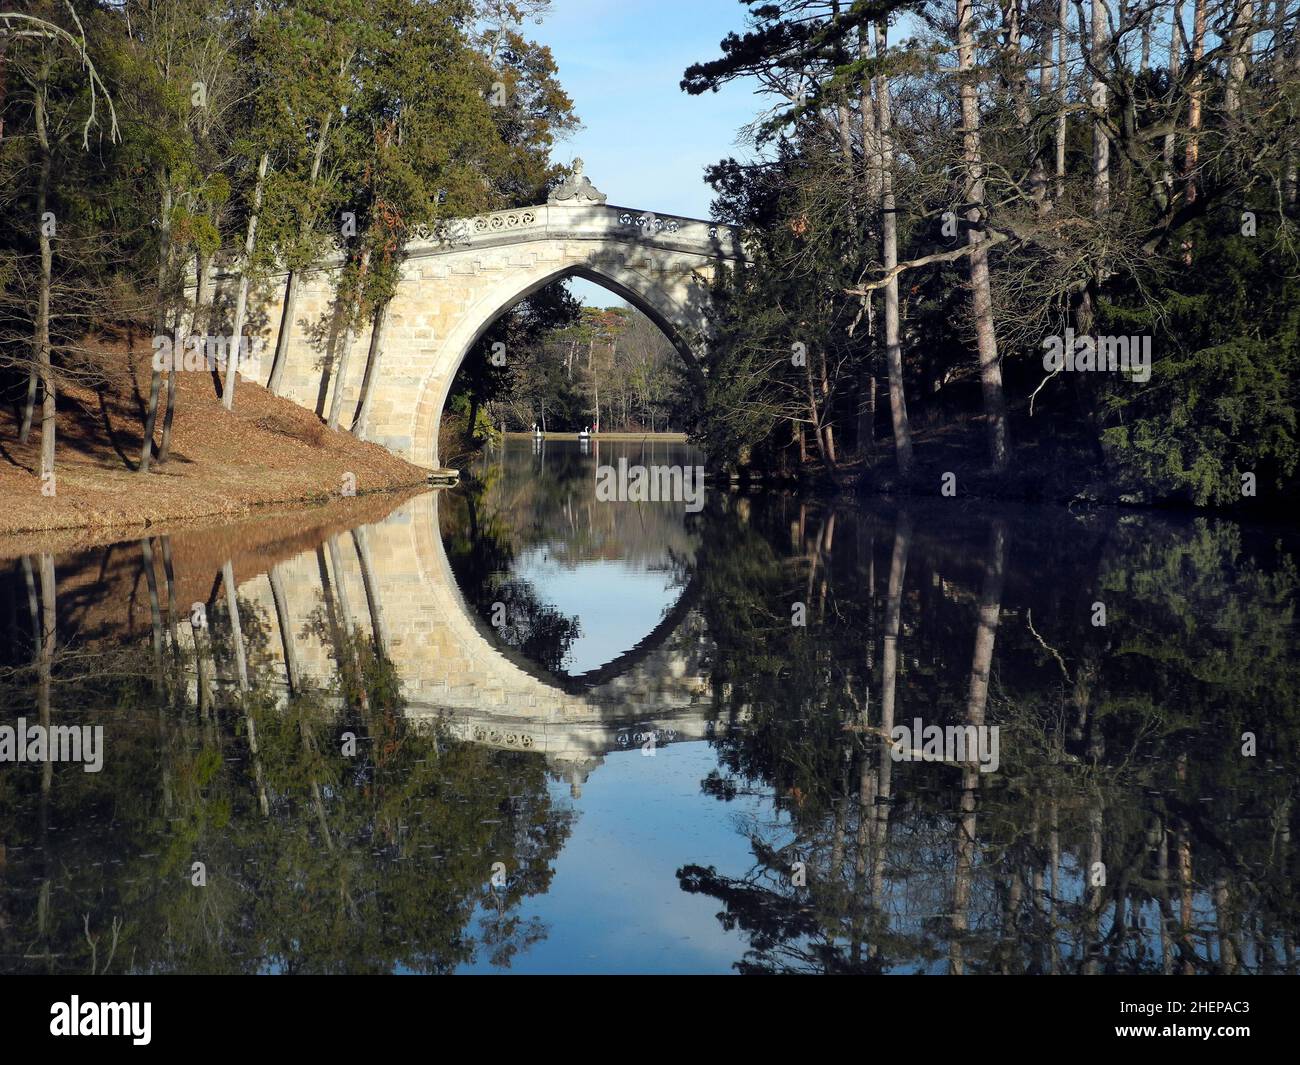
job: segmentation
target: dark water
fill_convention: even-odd
[[[312,514],[0,562],[0,724],[102,727],[101,770],[68,761],[0,762],[0,971],[1034,972],[1296,972],[1297,904],[1297,538],[1291,531],[1206,519],[967,505],[956,499],[837,506],[775,494],[741,497],[711,487],[699,514],[679,502],[599,502],[592,487],[598,457],[582,445],[520,441],[484,458],[472,484],[378,508],[357,528]],[[600,445],[599,463],[693,464],[683,445]],[[918,719],[985,745],[962,752],[893,739]]]

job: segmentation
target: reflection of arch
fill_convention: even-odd
[[[454,611],[456,624],[471,626],[481,641],[516,669],[537,683],[569,696],[590,697],[597,702],[607,702],[617,682],[644,664],[657,652],[669,650],[666,645],[691,616],[701,595],[701,579],[694,572],[678,597],[655,626],[631,647],[603,665],[578,675],[560,675],[552,672],[503,641],[495,630],[463,595],[441,535],[436,508],[437,493],[433,493],[434,509],[428,519],[431,524],[415,529],[421,577],[424,582],[435,581],[458,610]]]
[[[408,716],[417,721],[445,720],[464,738],[564,759],[596,757],[618,748],[619,730],[648,723],[672,727],[682,739],[712,736],[712,703],[708,697],[712,648],[697,609],[699,585],[694,580],[653,631],[613,662],[578,678],[558,679],[498,642],[493,629],[465,602],[450,567],[436,517],[440,492],[433,490],[400,504],[386,519],[366,527],[354,551],[331,552],[327,565],[333,596],[368,605],[352,617],[363,633],[373,634],[382,615],[383,643],[402,683]],[[285,644],[290,641],[295,678],[306,689],[329,691],[338,667],[327,626],[318,624],[323,600],[322,570],[313,547],[279,561],[274,582],[264,573],[244,578],[238,596],[268,619],[271,637],[262,651],[287,695],[289,659]]]
[[[549,685],[570,695],[601,694],[600,689],[615,682],[643,664],[657,652],[663,650],[667,642],[680,628],[694,609],[701,593],[701,582],[697,576],[692,576],[685,589],[656,625],[633,646],[603,665],[579,675],[557,675],[531,660],[503,641],[464,598],[457,585],[455,592],[465,611],[467,617],[483,638],[516,667],[541,683]]]
[[[704,297],[688,290],[686,302],[669,289],[683,289],[681,277],[649,276],[628,264],[634,247],[621,247],[612,255],[608,246],[601,244],[595,255],[586,251],[573,261],[558,267],[549,259],[528,269],[513,271],[501,278],[472,304],[438,346],[437,356],[418,387],[413,446],[416,456],[428,455],[428,464],[437,467],[438,426],[457,372],[471,349],[497,319],[523,299],[566,277],[579,277],[609,289],[647,316],[665,335],[686,360],[695,361],[705,325],[699,304]],[[706,280],[696,275],[692,289],[706,288]]]
[[[402,510],[408,509],[412,560],[421,594],[412,598],[409,588],[403,588],[402,601],[415,607],[418,621],[432,607],[454,640],[461,659],[470,663],[478,681],[489,677],[491,685],[525,700],[529,708],[562,707],[562,716],[607,716],[626,701],[628,717],[642,713],[648,701],[616,682],[631,675],[656,652],[667,649],[670,640],[690,618],[699,596],[699,581],[693,578],[671,609],[638,644],[602,667],[573,678],[558,677],[500,641],[496,633],[462,596],[439,532],[436,491],[405,503]],[[694,699],[685,693],[692,685],[691,677],[683,677],[678,709],[692,705]],[[373,526],[369,535],[381,543],[386,525]],[[388,629],[395,628],[391,609],[385,610]],[[525,708],[516,705],[510,709],[517,713]]]
[[[693,574],[690,581],[677,600],[655,627],[633,646],[609,662],[583,674],[563,679],[567,689],[573,691],[586,691],[608,684],[644,663],[651,655],[660,650],[668,639],[677,632],[694,608],[701,594],[702,583],[697,573]]]

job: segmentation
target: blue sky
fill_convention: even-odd
[[[557,144],[552,154],[557,160],[584,159],[586,174],[613,204],[669,215],[709,218],[712,191],[703,180],[704,167],[728,155],[747,157],[749,153],[736,144],[737,133],[763,105],[747,85],[731,85],[717,94],[689,97],[677,86],[688,65],[720,55],[719,43],[728,32],[744,29],[746,7],[736,0],[554,0],[551,14],[541,26],[529,25],[526,32],[551,48],[562,84],[573,100],[583,128]],[[585,282],[575,282],[573,291],[596,306],[622,303],[611,292]]]
[[[743,29],[746,7],[734,0],[556,0],[544,25],[527,27],[534,37],[551,48],[562,84],[573,99],[584,128],[558,144],[553,155],[564,162],[576,155],[584,159],[587,174],[615,205],[708,219],[712,192],[702,179],[705,166],[728,154],[743,154],[735,145],[738,129],[752,119],[760,104],[748,86],[728,86],[717,94],[689,97],[677,87],[687,65],[720,55],[719,43],[728,31]]]

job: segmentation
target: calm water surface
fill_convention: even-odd
[[[0,972],[276,972],[1296,972],[1297,902],[1297,538],[1293,531],[1208,519],[968,505],[952,500],[840,505],[775,494],[740,496],[712,486],[700,514],[679,503],[599,503],[593,488],[598,463],[695,464],[685,445],[511,441],[485,456],[459,488],[371,506],[355,528],[316,512],[0,562],[0,924]],[[35,726],[103,728],[100,772],[73,761],[16,761],[17,736]],[[936,749],[933,758],[897,759],[893,727],[918,721],[997,738],[996,763]]]

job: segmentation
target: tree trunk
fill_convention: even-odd
[[[1181,0],[1175,0],[1171,16],[1169,56],[1168,63],[1171,81],[1176,83],[1180,72],[1181,51],[1178,46],[1180,28],[1182,20],[1182,7]],[[1163,149],[1163,165],[1164,179],[1167,195],[1172,198],[1175,179],[1175,134],[1167,133],[1164,138]]]
[[[50,332],[50,309],[52,278],[52,244],[44,218],[47,209],[52,160],[45,109],[49,63],[42,67],[40,82],[34,95],[35,107],[35,124],[41,161],[39,183],[37,191],[37,216],[39,224],[39,245],[41,264],[35,336],[36,368],[39,373],[43,394],[42,405],[40,473],[43,487],[53,476],[56,440],[56,395],[52,364]],[[25,419],[25,425],[30,425],[30,410]],[[32,390],[29,383],[29,404]]]
[[[156,336],[165,336],[167,322],[167,290],[170,272],[172,191],[169,178],[164,174],[160,174],[160,183],[164,184],[160,206],[160,238],[156,326]],[[157,420],[158,404],[162,381],[162,371],[153,366],[151,373],[150,393],[145,421],[140,463],[138,473],[148,472],[153,451],[153,435]],[[173,345],[172,352],[173,362],[180,354]]]
[[[871,98],[871,82],[864,78],[861,87],[859,105],[860,134],[862,141],[862,157],[861,164],[868,202],[878,202],[881,165],[880,164],[879,141],[875,110]],[[869,59],[871,43],[869,26],[865,23],[859,27],[858,50],[859,59],[863,61]]]
[[[358,272],[356,302],[349,310],[345,335],[342,349],[335,375],[333,393],[327,425],[331,430],[338,431],[345,384],[350,361],[350,355],[356,332],[356,322],[361,310],[362,289],[370,258],[370,249],[363,250]]]
[[[371,628],[377,654],[384,657],[389,645],[381,603],[377,592],[369,548],[367,530],[365,526],[360,526],[353,529],[351,533],[358,559],[371,622]]]
[[[288,693],[292,696],[300,691],[300,678],[297,666],[296,647],[285,599],[280,567],[273,564],[268,573],[281,643],[285,666],[285,673]]]
[[[898,640],[901,630],[901,610],[905,575],[912,531],[910,515],[901,511],[897,517],[889,575],[883,637],[883,653],[881,663],[881,711],[880,728],[882,737],[887,739],[894,725],[898,655]]]
[[[164,689],[163,653],[164,647],[164,628],[154,555],[151,538],[147,537],[141,539],[142,564],[145,574],[149,599],[155,672],[155,684],[157,692],[161,693]]]
[[[825,357],[823,353],[820,358],[818,377],[814,380],[811,360],[806,364],[808,413],[814,429],[814,435],[820,457],[827,472],[833,475],[837,472],[837,464],[833,428],[831,424],[823,421],[822,405],[827,399],[829,387],[826,375]]]
[[[1100,73],[1094,72],[1092,80],[1090,103],[1094,110],[1092,137],[1093,143],[1094,209],[1098,217],[1103,217],[1109,207],[1110,191],[1109,158],[1110,144],[1102,116],[1106,113],[1108,104],[1108,88]],[[1105,50],[1109,26],[1109,11],[1107,0],[1091,0],[1091,23],[1090,60],[1095,72],[1099,71],[1105,61]]]
[[[1048,180],[1037,135],[1032,126],[1032,115],[1029,100],[1029,73],[1023,57],[1020,0],[1004,0],[1003,13],[1004,37],[1011,101],[1020,135],[1029,153],[1029,190],[1032,200],[1043,210],[1046,205]]]
[[[355,328],[350,323],[345,332],[338,363],[335,372],[330,408],[327,420],[328,429],[338,431],[341,411],[344,382],[350,359],[350,354],[354,339]]]
[[[176,403],[178,372],[178,367],[174,362],[167,376],[167,397],[163,422],[162,436],[157,456],[159,463],[165,462],[170,455],[171,433]],[[184,317],[183,308],[178,307],[175,314],[173,334],[175,346],[174,351],[183,350],[190,338],[184,331]]]
[[[19,442],[25,445],[29,438],[32,423],[39,380],[39,363],[34,360],[29,373],[27,394],[24,402],[23,413],[19,435]]]
[[[299,284],[298,271],[290,268],[287,276],[280,325],[278,330],[272,368],[268,380],[267,387],[273,394],[278,395],[292,337],[294,312]],[[319,176],[324,151],[333,115],[327,115],[324,119],[314,152],[309,188],[314,189]]]
[[[267,387],[272,394],[279,396],[285,366],[288,356],[288,348],[291,341],[294,316],[299,285],[299,272],[291,268],[288,273],[282,307],[280,324],[277,332],[276,343],[271,370],[268,378]]]
[[[163,535],[160,539],[162,559],[167,592],[168,626],[175,669],[178,679],[181,663],[178,627],[178,615],[176,597],[176,582],[169,536]]]
[[[1001,520],[996,518],[991,527],[988,553],[978,610],[978,618],[966,709],[965,723],[980,726],[984,724],[996,632],[1000,618],[1000,609],[1003,587],[1007,532]]]
[[[335,635],[336,656],[344,679],[344,692],[355,693],[360,708],[364,711],[368,709],[368,692],[362,678],[355,640],[356,630],[341,563],[337,534],[326,541],[330,565],[325,568],[325,554],[318,547],[318,562],[321,567],[327,607],[331,610],[331,630]],[[333,615],[332,609],[336,600],[340,617]],[[332,582],[328,579],[331,570],[333,574]]]
[[[908,477],[912,466],[912,442],[904,389],[903,363],[901,353],[899,296],[898,277],[894,274],[886,286],[884,295],[886,360],[889,384],[890,406],[898,471],[901,477]],[[897,224],[894,188],[891,97],[887,77],[882,74],[876,78],[876,98],[879,111],[877,123],[881,148],[881,193],[883,266],[887,273],[897,267]],[[883,20],[876,23],[877,59],[883,59],[887,50],[887,30]]]
[[[242,348],[242,333],[246,311],[249,282],[248,272],[255,245],[256,231],[259,213],[263,197],[265,179],[269,163],[269,153],[264,152],[260,160],[254,194],[253,205],[248,221],[244,251],[240,272],[240,280],[232,329],[228,351],[222,401],[225,409],[232,410],[236,383],[236,370]]]
[[[1297,42],[1295,30],[1288,36],[1285,30],[1287,15],[1285,0],[1277,0],[1274,14],[1273,35],[1276,42],[1289,41],[1286,46],[1275,44],[1274,82],[1280,84],[1286,79],[1288,70],[1300,70],[1300,46]],[[1293,134],[1287,138],[1282,167],[1282,192],[1284,205],[1287,210],[1294,211],[1300,191],[1300,169],[1297,165],[1297,140]]]
[[[1225,110],[1229,116],[1238,117],[1241,107],[1241,94],[1247,73],[1253,33],[1254,9],[1253,0],[1238,0],[1230,34],[1230,44],[1231,56],[1229,66],[1229,75],[1225,95]]]
[[[249,697],[250,685],[232,562],[227,559],[222,570],[232,634],[232,640],[236,666],[236,676],[244,712],[244,720],[260,809],[263,816],[269,815],[269,803],[264,771],[256,731],[256,723],[252,713],[252,701]]]
[[[984,727],[990,676],[1004,580],[1005,543],[1006,535],[1002,522],[995,520],[991,530],[989,551],[981,594],[964,723],[977,728]],[[976,836],[976,797],[979,786],[980,771],[976,765],[968,764],[962,770],[961,816],[958,827],[952,926],[955,933],[950,950],[952,972],[960,974],[963,970],[962,942],[968,927],[967,910],[973,885],[973,867]]]
[[[821,426],[822,455],[830,472],[834,472],[837,468],[837,457],[833,426],[827,422]]]
[[[227,606],[232,633],[232,649],[234,654],[237,684],[241,692],[248,692],[250,685],[245,649],[242,637],[242,625],[238,609],[237,592],[234,580],[233,563],[228,559],[223,565],[222,576],[226,594]],[[256,741],[252,740],[252,749],[256,754]]]
[[[357,413],[352,428],[354,435],[363,440],[368,438],[370,409],[374,388],[380,372],[383,338],[386,325],[389,301],[385,301],[377,309],[372,322],[371,335],[366,366],[363,378]]]
[[[1188,91],[1189,100],[1188,119],[1188,139],[1185,156],[1185,173],[1187,180],[1187,202],[1193,202],[1197,197],[1197,172],[1199,164],[1199,132],[1202,124],[1203,92],[1204,79],[1200,64],[1204,55],[1207,13],[1205,0],[1195,0],[1193,16],[1193,34],[1191,42],[1191,61],[1193,65],[1193,74]]]
[[[869,352],[865,357],[865,369],[858,396],[857,438],[859,453],[866,458],[874,452],[875,442],[874,434],[877,394],[877,385],[874,370],[874,352]]]
[[[995,472],[1003,472],[1009,464],[1010,443],[994,319],[987,250],[981,229],[984,201],[984,179],[982,159],[978,91],[975,79],[975,54],[972,0],[957,0],[959,65],[964,157],[967,169],[968,240],[973,249],[969,256],[969,272],[991,466]]]
[[[40,557],[39,569],[42,606],[42,638],[39,651],[38,686],[38,708],[41,725],[48,731],[51,724],[51,699],[52,677],[57,637],[57,585],[54,555],[43,553]],[[52,784],[53,759],[46,759],[42,768],[42,796],[48,795]]]
[[[190,320],[189,334],[207,333],[211,325],[212,291],[211,266],[214,256],[199,250],[196,256],[196,274],[195,303]],[[201,330],[201,322],[202,312],[205,306],[208,310],[208,325]]]
[[[1067,29],[1069,13],[1069,0],[1059,0],[1057,16],[1055,88],[1057,96],[1058,115],[1056,124],[1055,153],[1056,196],[1058,200],[1064,198],[1064,188],[1067,122],[1065,110],[1066,84],[1066,64],[1068,49]]]

